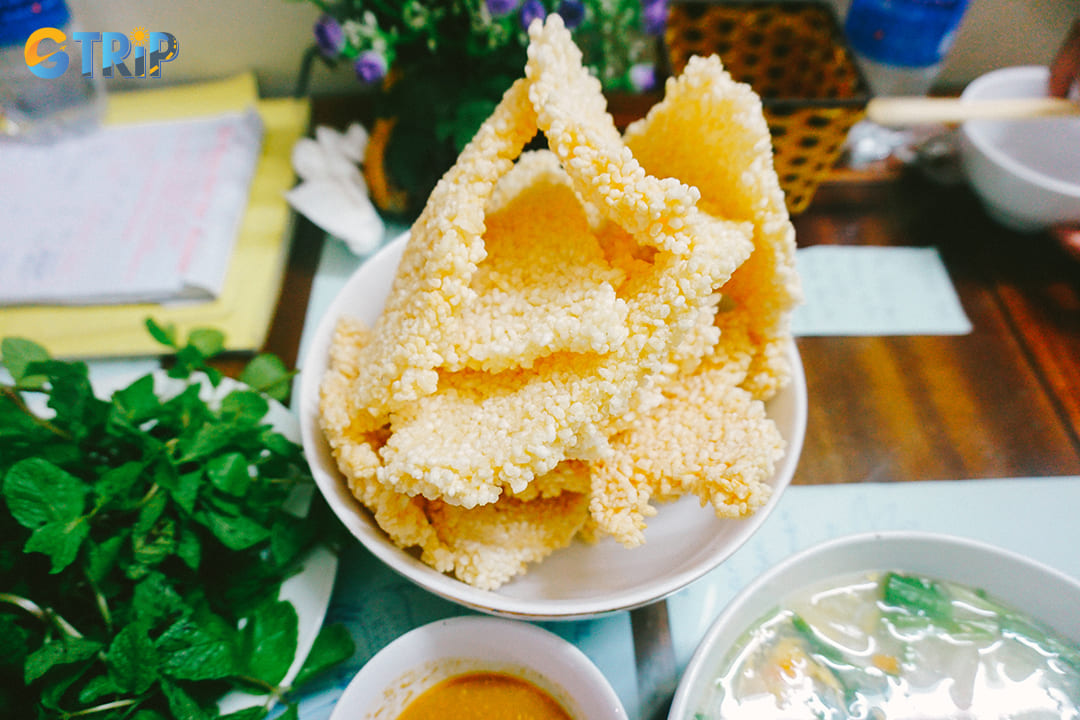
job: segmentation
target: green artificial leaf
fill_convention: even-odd
[[[24,679],[27,684],[34,682],[54,667],[87,660],[95,656],[102,648],[101,643],[92,640],[61,635],[48,640],[40,647],[27,657],[24,670]]]
[[[223,492],[233,496],[243,496],[251,485],[252,478],[246,458],[241,453],[229,453],[212,458],[206,465],[207,476],[215,487]]]
[[[279,683],[284,677],[296,654],[298,631],[298,618],[295,608],[287,601],[279,600],[262,604],[255,610],[244,629],[244,647],[247,660],[247,674],[272,685]]]
[[[355,643],[347,628],[342,623],[333,623],[322,626],[293,684],[295,688],[300,687],[317,675],[350,658],[355,653]]]
[[[176,720],[209,720],[207,715],[193,698],[178,685],[162,680],[160,684],[167,701],[171,715]]]
[[[48,360],[50,356],[44,347],[25,338],[9,337],[0,342],[0,356],[2,356],[2,363],[8,370],[15,381],[16,387],[20,389],[39,389],[45,386],[47,378],[42,375],[28,374],[27,369],[30,364]]]
[[[170,348],[177,348],[178,344],[175,325],[170,323],[163,327],[151,318],[146,318],[145,323],[150,335],[158,342]]]
[[[114,638],[105,656],[105,660],[112,679],[121,691],[139,694],[145,693],[159,677],[159,658],[157,649],[150,639],[147,624],[140,622],[134,622],[121,629]]]
[[[178,621],[168,628],[155,643],[163,659],[160,672],[176,679],[189,681],[223,679],[236,675],[240,669],[237,646],[232,637],[224,637],[199,625],[189,617]]]
[[[263,393],[276,400],[283,402],[287,400],[289,396],[292,376],[282,360],[273,354],[263,353],[254,357],[245,367],[239,376],[239,380],[255,390]]]
[[[74,561],[83,542],[88,537],[90,528],[84,518],[79,517],[68,521],[59,520],[50,522],[35,529],[24,547],[25,553],[38,552],[49,556],[51,560],[50,574],[59,573]]]
[[[81,480],[49,462],[39,458],[28,458],[11,466],[4,479],[3,493],[12,516],[25,527],[35,529],[47,523],[70,521],[80,516],[84,509],[86,486]]]
[[[299,714],[298,705],[294,703],[287,706],[284,712],[279,716],[277,720],[299,720]]]
[[[200,512],[195,515],[196,520],[208,528],[219,541],[231,550],[244,550],[270,537],[270,531],[255,520],[246,516],[227,515],[215,512]]]

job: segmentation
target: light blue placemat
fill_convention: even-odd
[[[937,248],[846,246],[815,246],[797,250],[796,265],[803,284],[805,302],[794,311],[792,319],[793,333],[799,336],[868,336],[965,334],[972,330]]]

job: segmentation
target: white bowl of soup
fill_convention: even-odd
[[[768,571],[740,593],[713,624],[690,661],[676,693],[668,720],[843,718],[874,720],[882,718],[1080,718],[1080,581],[1013,552],[968,539],[933,533],[894,532],[856,535],[833,540],[801,552]]]
[[[485,616],[463,616],[433,622],[406,633],[387,645],[361,668],[335,706],[329,720],[419,720],[436,717],[475,720],[627,720],[622,703],[604,675],[579,648],[547,630],[525,622]]]

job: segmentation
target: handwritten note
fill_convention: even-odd
[[[0,228],[0,304],[96,304],[212,299],[221,291],[261,148],[262,124],[257,113],[250,111],[194,120],[109,127],[52,146],[0,144]]]
[[[795,310],[792,320],[794,334],[804,336],[827,335],[868,336],[965,334],[971,331],[971,324],[965,314],[936,248],[844,246],[817,246],[797,250],[797,268],[803,284],[805,303]]]

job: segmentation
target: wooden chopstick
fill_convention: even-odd
[[[1080,103],[1062,98],[1020,98],[976,100],[957,98],[904,97],[880,97],[871,99],[866,108],[868,119],[880,125],[894,127],[929,124],[952,124],[977,119],[1025,119],[1072,115],[1080,115]]]

